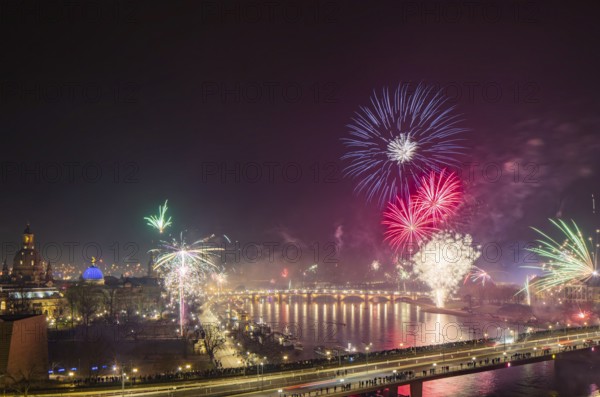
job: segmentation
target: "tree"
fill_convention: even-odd
[[[112,323],[115,319],[115,311],[117,303],[118,297],[118,288],[112,286],[107,289],[107,291],[104,295],[104,303],[108,311],[108,317]]]
[[[222,334],[217,325],[211,324],[206,324],[203,328],[201,332],[201,337],[203,337],[206,350],[210,358],[214,360],[214,354],[219,350],[223,349],[226,341]]]
[[[10,382],[10,387],[17,393],[27,397],[30,389],[35,385],[42,375],[43,373],[38,367],[34,365],[28,369],[24,371],[20,370],[15,374],[7,374],[6,377]]]
[[[73,326],[73,317],[75,317],[75,309],[81,317],[81,321],[86,329],[86,340],[87,338],[87,329],[91,322],[92,317],[102,309],[102,304],[104,301],[104,293],[100,290],[93,286],[85,285],[73,286],[67,292],[67,299],[71,307],[72,324]]]

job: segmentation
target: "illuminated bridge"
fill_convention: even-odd
[[[374,290],[358,289],[336,288],[328,288],[326,289],[295,289],[273,290],[255,290],[233,291],[219,293],[221,297],[227,297],[244,299],[248,299],[255,302],[265,299],[273,299],[282,302],[294,297],[298,297],[309,303],[320,298],[334,299],[338,302],[349,300],[355,300],[359,299],[365,303],[374,302],[389,302],[393,303],[399,301],[411,302],[428,295],[424,293],[412,292],[401,292],[390,290]]]

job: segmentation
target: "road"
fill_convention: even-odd
[[[566,336],[561,333],[506,345],[500,344],[494,347],[483,346],[474,348],[445,349],[443,353],[439,352],[424,352],[411,357],[404,356],[400,358],[395,356],[387,361],[380,356],[376,362],[366,363],[321,369],[312,368],[294,371],[290,371],[197,381],[176,382],[149,386],[137,386],[126,391],[126,396],[246,396],[250,397],[259,396],[279,397],[285,394],[289,396],[293,393],[306,393],[306,396],[313,396],[323,388],[323,395],[344,396],[349,393],[340,391],[340,385],[350,383],[353,390],[357,390],[359,382],[381,377],[392,376],[394,370],[399,372],[413,370],[417,378],[425,380],[433,376],[429,371],[435,367],[438,377],[442,366],[449,366],[451,372],[461,370],[460,362],[465,370],[468,362],[476,361],[479,368],[479,360],[498,358],[507,365],[509,361],[517,365],[518,361],[510,357],[517,353],[530,353],[535,358],[543,355],[542,347],[551,347],[549,358],[563,349],[558,343],[568,341],[572,344],[577,344],[578,349],[582,349],[584,341],[588,339],[598,340],[600,332],[592,332],[571,332]],[[75,390],[49,394],[31,394],[42,397],[59,396],[77,396],[104,397],[121,395],[121,391],[114,388],[112,390],[84,391]],[[326,387],[330,387],[330,394],[325,393]],[[338,375],[336,371],[342,371],[343,375]],[[423,376],[423,370],[428,374]]]

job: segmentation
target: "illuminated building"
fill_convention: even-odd
[[[53,286],[52,268],[50,264],[44,265],[40,255],[35,246],[35,237],[28,224],[23,233],[21,249],[15,254],[12,271],[8,270],[8,265],[5,260],[2,267],[2,276],[0,280],[0,314],[42,314],[52,317],[57,317],[62,311],[64,300],[58,289]]]

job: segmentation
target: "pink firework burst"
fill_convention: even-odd
[[[396,203],[389,203],[387,210],[384,214],[383,224],[388,226],[385,236],[385,240],[389,240],[392,247],[396,250],[402,248],[406,248],[411,252],[436,230],[432,226],[431,219],[423,208],[417,205],[409,199],[407,204],[399,198]]]
[[[471,270],[466,276],[464,282],[465,284],[469,278],[470,278],[473,283],[476,283],[481,282],[482,286],[486,286],[485,285],[486,282],[490,282],[494,283],[492,279],[492,278],[488,272],[476,266],[473,266]]]
[[[432,171],[429,175],[422,178],[415,199],[415,203],[424,210],[428,218],[435,224],[443,222],[449,217],[456,213],[462,200],[461,185],[460,181],[455,173],[444,170],[438,173]]]

